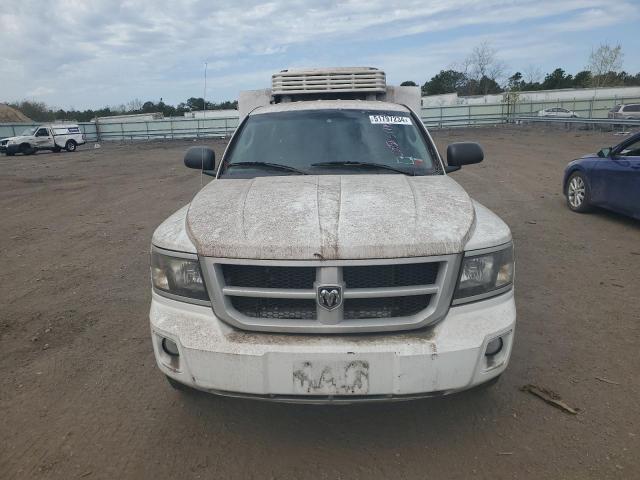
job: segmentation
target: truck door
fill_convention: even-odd
[[[54,144],[53,143],[53,137],[50,129],[45,127],[41,127],[36,131],[35,138],[35,147],[43,149],[49,148],[53,148]]]

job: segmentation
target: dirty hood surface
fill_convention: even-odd
[[[305,176],[277,176],[213,181],[198,193],[189,207],[186,222],[187,231],[199,254],[205,256],[232,258],[294,260],[396,258],[461,253],[471,233],[475,218],[474,207],[468,194],[448,176],[426,176],[414,177],[393,174],[385,175]]]

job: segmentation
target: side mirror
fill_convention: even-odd
[[[458,142],[448,145],[447,150],[447,160],[448,166],[446,169],[447,173],[459,170],[463,165],[474,164],[482,162],[484,158],[484,154],[482,148],[478,143],[470,142]]]
[[[612,149],[613,148],[607,147],[606,147],[597,152],[598,157],[605,158],[609,157],[611,153]]]
[[[207,147],[201,146],[195,146],[189,148],[185,154],[184,159],[184,163],[186,167],[206,171],[210,171],[215,170],[215,154],[213,150]]]

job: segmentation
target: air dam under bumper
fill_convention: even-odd
[[[484,383],[502,373],[507,365],[512,348],[516,316],[514,297],[512,291],[490,299],[450,308],[446,318],[431,328],[392,334],[322,335],[269,334],[242,331],[229,326],[216,317],[211,308],[171,300],[153,293],[150,315],[154,351],[157,363],[163,373],[191,387],[220,394],[305,403],[345,402],[398,399],[452,393]],[[485,356],[487,343],[499,336],[503,339],[502,351],[491,357]],[[162,348],[163,337],[177,342],[179,357],[169,356]]]

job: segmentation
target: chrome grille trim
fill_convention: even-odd
[[[400,331],[420,328],[437,322],[445,316],[451,303],[462,256],[456,254],[440,256],[392,259],[324,261],[317,260],[301,261],[253,260],[201,257],[200,261],[215,314],[224,321],[240,329],[256,331],[300,333],[354,333]],[[280,303],[286,299],[299,300],[316,300],[317,288],[325,285],[342,285],[343,301],[341,306],[329,311],[317,306],[315,318],[278,318],[277,310],[267,318],[246,315],[234,308],[232,301],[236,297],[281,299]],[[348,288],[343,281],[342,268],[354,266],[372,266],[412,264],[437,262],[439,266],[434,284],[367,288]],[[316,281],[313,288],[291,289],[226,286],[223,270],[224,264],[255,266],[315,267],[316,271]],[[379,312],[378,318],[345,318],[344,303],[352,298],[364,302],[369,298],[374,305],[376,299],[418,296],[429,296],[427,307],[413,314],[401,317],[384,317],[384,311]]]
[[[232,287],[226,286],[222,289],[223,295],[234,296],[252,297],[273,298],[288,298],[315,299],[316,295],[315,290],[311,289],[285,289],[263,288],[239,287]]]
[[[400,296],[428,295],[437,293],[439,289],[438,286],[432,285],[419,285],[421,286],[397,287],[364,288],[352,289],[346,289],[343,294],[345,299],[356,298],[386,298]]]

